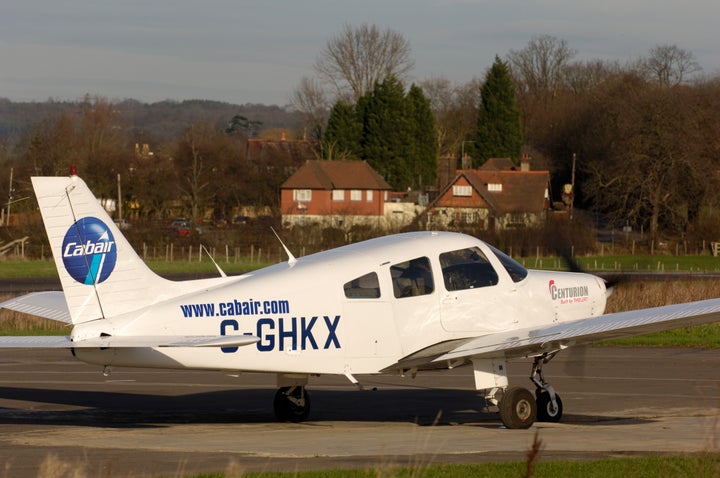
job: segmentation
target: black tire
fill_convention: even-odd
[[[558,394],[555,395],[555,399],[557,406],[556,410],[552,405],[549,392],[545,390],[538,390],[536,394],[537,396],[536,402],[537,408],[537,421],[544,422],[559,422],[562,416],[563,408],[562,400]]]
[[[281,387],[276,392],[273,403],[274,413],[278,421],[300,422],[306,420],[310,411],[310,398],[308,392],[302,387]],[[301,406],[290,400],[290,396],[295,399],[304,398],[304,404]]]
[[[509,429],[526,429],[532,426],[535,421],[537,412],[536,403],[535,399],[530,391],[521,387],[514,387],[506,390],[498,405],[501,420],[504,426]]]

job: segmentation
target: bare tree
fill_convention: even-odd
[[[465,84],[453,85],[447,78],[439,77],[422,81],[420,85],[429,101],[435,118],[436,133],[438,145],[438,150],[441,154],[451,152],[460,153],[463,143],[474,134],[477,127],[477,113],[479,102],[480,80],[474,79]]]
[[[687,77],[693,73],[701,71],[701,67],[695,58],[692,52],[681,48],[675,45],[666,45],[657,45],[650,50],[650,56],[646,59],[640,61],[640,66],[643,72],[662,86],[668,87],[682,84]]]
[[[533,38],[523,50],[510,50],[507,59],[517,86],[521,91],[532,95],[555,96],[563,82],[563,73],[569,62],[577,52],[567,46],[567,41],[548,35],[541,35]]]
[[[547,113],[563,88],[565,71],[576,51],[568,47],[566,41],[549,35],[541,35],[533,38],[523,50],[510,50],[507,56],[507,61],[511,71],[517,94],[516,98],[518,107],[522,111],[523,123],[523,134],[526,140],[532,142],[535,135],[548,125],[543,123]]]
[[[313,66],[321,81],[330,85],[339,99],[347,99],[354,103],[365,93],[372,90],[375,84],[392,75],[403,81],[415,64],[410,57],[411,49],[408,40],[401,34],[390,29],[380,30],[374,25],[364,24],[358,27],[346,25],[341,33],[329,40]]]
[[[304,137],[308,136],[313,139],[321,139],[323,130],[328,118],[329,104],[326,93],[316,81],[307,77],[303,77],[300,83],[293,92],[292,101],[293,106],[303,115],[305,132]]]
[[[575,62],[567,66],[564,71],[563,78],[565,88],[570,92],[576,95],[590,91],[600,85],[605,81],[612,77],[620,74],[622,69],[619,63],[596,59],[597,60]]]

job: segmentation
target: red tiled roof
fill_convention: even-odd
[[[512,170],[516,169],[515,163],[509,158],[488,158],[485,163],[478,168],[478,170],[486,170],[499,171]]]
[[[449,189],[458,182],[459,178],[464,177],[477,193],[490,207],[496,214],[519,213],[533,213],[542,212],[546,207],[546,200],[545,195],[549,182],[549,171],[492,170],[488,171],[478,169],[460,171],[453,181],[444,188],[430,207],[437,206]],[[502,191],[488,191],[488,184],[502,184]]]
[[[540,212],[544,210],[546,206],[545,194],[549,183],[549,171],[491,171],[473,170],[464,172],[468,181],[488,203],[492,205],[496,212],[501,213]],[[488,184],[502,184],[502,191],[488,191]]]
[[[355,189],[392,190],[391,186],[372,168],[364,161],[329,161],[309,160],[294,173],[280,188],[287,189],[322,189],[326,190],[341,189]]]

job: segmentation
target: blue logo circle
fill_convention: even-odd
[[[94,217],[84,217],[73,224],[66,233],[62,245],[62,257],[65,268],[72,278],[83,284],[92,285],[105,281],[113,271],[117,260],[117,247],[112,233],[104,222]]]

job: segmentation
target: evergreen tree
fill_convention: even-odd
[[[323,141],[328,151],[333,150],[332,157],[342,157],[344,152],[349,152],[357,158],[365,160],[397,190],[434,186],[437,173],[437,146],[434,118],[429,101],[419,87],[412,85],[406,96],[402,82],[390,75],[386,80],[375,85],[373,90],[360,97],[356,105],[338,102],[332,108]]]
[[[326,131],[323,137],[323,143],[334,151],[336,155],[351,155],[359,158],[361,152],[360,147],[360,142],[363,125],[355,106],[339,101],[331,109]]]
[[[399,80],[393,76],[389,76],[381,83],[377,84],[372,92],[365,95],[360,102],[360,108],[363,119],[363,127],[361,141],[362,157],[392,185],[395,190],[403,190],[411,186],[413,173],[409,167],[407,155],[413,140],[411,127],[412,119],[408,117],[404,89]]]
[[[509,157],[517,161],[521,153],[523,142],[519,111],[516,105],[514,85],[507,65],[496,56],[495,61],[486,76],[485,82],[481,87],[481,103],[478,118],[477,138],[475,143],[479,161],[482,165],[490,157]]]
[[[408,116],[411,120],[412,134],[413,139],[408,152],[408,161],[411,173],[413,173],[413,183],[417,188],[421,188],[435,185],[438,167],[437,158],[438,153],[434,117],[430,104],[430,100],[426,98],[421,88],[413,84],[408,93],[406,100],[408,111]]]

